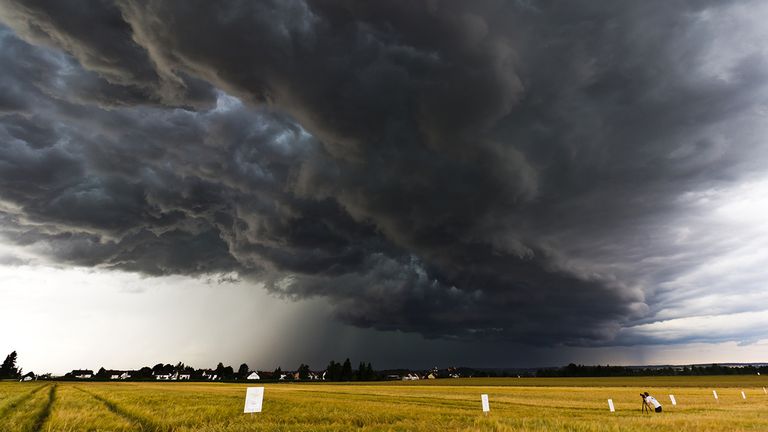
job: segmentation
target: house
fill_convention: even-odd
[[[191,373],[187,372],[183,372],[176,375],[178,375],[178,380],[190,380],[191,378]]]
[[[154,377],[155,376],[156,380],[165,380],[165,381],[169,380],[173,380],[177,379],[178,375],[176,373],[174,378],[174,374],[161,372],[159,373],[155,373],[153,372]]]
[[[131,374],[130,373],[126,371],[115,370],[106,371],[110,380],[123,380],[131,378]]]
[[[203,370],[202,373],[202,378],[205,379],[212,381],[217,380],[218,376],[211,370]]]
[[[439,371],[441,372],[440,377],[460,378],[461,376],[459,372],[458,368],[453,367],[449,367],[444,371]]]
[[[37,379],[34,373],[32,372],[28,372],[27,374],[23,375],[19,380],[23,382],[35,380]]]
[[[276,379],[274,372],[268,371],[253,371],[259,375],[260,379],[265,380],[272,380]]]
[[[73,370],[70,374],[72,375],[71,376],[77,379],[89,379],[93,378],[93,371],[91,370]]]
[[[259,375],[256,371],[252,371],[246,378],[248,380],[259,380],[261,379]]]

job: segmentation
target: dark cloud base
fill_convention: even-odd
[[[61,263],[134,271],[150,275],[232,273],[288,298],[322,297],[334,305],[337,318],[355,326],[412,332],[435,338],[585,345],[613,343],[623,327],[649,319],[660,307],[649,294],[657,282],[674,277],[673,265],[645,265],[645,258],[676,255],[678,247],[654,236],[655,228],[677,211],[678,197],[687,191],[730,183],[759,171],[765,150],[747,131],[768,67],[750,51],[730,60],[727,70],[708,73],[715,24],[702,18],[726,6],[717,3],[661,2],[622,3],[608,2],[391,1],[383,2],[309,1],[220,2],[128,0],[88,2],[3,0],[0,7],[0,113],[0,225],[7,241],[31,247]]]

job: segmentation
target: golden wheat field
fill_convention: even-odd
[[[336,384],[328,383],[306,384],[297,383],[265,384],[263,412],[259,414],[243,414],[245,388],[261,384],[189,383],[5,382],[0,382],[0,432],[47,431],[472,431],[709,431],[768,430],[768,398],[763,389],[767,380],[755,377],[600,378],[561,379],[555,378],[453,379],[428,381]],[[664,413],[642,414],[639,392],[648,390],[664,404]],[[482,393],[489,394],[491,411],[487,417],[482,413],[480,399]],[[614,400],[616,413],[608,412],[607,398]],[[668,394],[674,394],[679,405],[671,406]],[[714,399],[712,389],[718,390],[719,402]]]

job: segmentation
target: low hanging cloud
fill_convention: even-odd
[[[700,341],[707,336],[679,331],[654,337],[663,324],[708,315],[718,303],[724,315],[755,311],[739,299],[766,300],[759,287],[768,256],[745,262],[768,235],[719,216],[742,185],[758,184],[767,159],[766,132],[768,65],[762,47],[768,36],[761,23],[768,9],[759,3],[607,2],[390,1],[386,2],[305,1],[220,2],[125,0],[91,2],[2,0],[0,4],[0,192],[0,225],[5,239],[63,264],[101,267],[149,274],[237,274],[243,281],[263,283],[273,294],[295,299],[319,297],[333,304],[337,319],[357,326],[411,332],[438,338],[588,345]],[[728,284],[701,277],[701,270],[727,257]],[[711,340],[738,339],[739,332],[724,332]]]

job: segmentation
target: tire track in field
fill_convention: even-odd
[[[43,432],[43,426],[46,421],[51,414],[52,408],[56,398],[56,394],[57,384],[50,387],[48,398],[48,400],[43,408],[38,415],[32,428],[32,431]]]
[[[172,431],[175,429],[164,427],[162,426],[155,421],[149,418],[129,411],[123,408],[113,401],[102,396],[79,387],[74,387],[78,390],[84,392],[105,405],[108,410],[125,419],[131,423],[137,424],[142,432],[165,432]]]
[[[0,406],[0,418],[4,417],[4,416],[10,412],[18,406],[22,404],[34,396],[38,392],[49,385],[42,385],[28,392],[21,395],[2,406]]]

